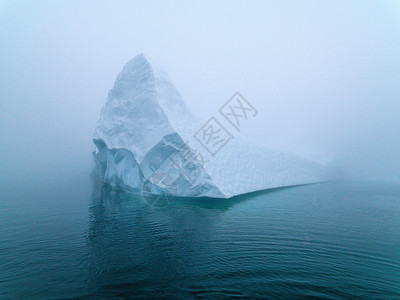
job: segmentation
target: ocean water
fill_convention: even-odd
[[[332,299],[400,299],[400,186],[386,183],[356,182],[335,182],[302,186],[255,193],[226,200],[200,200],[176,199],[167,205],[156,205],[143,198],[103,188],[90,174],[81,173],[66,177],[61,174],[50,183],[13,186],[3,185],[0,192],[0,299],[25,298],[111,298],[115,299],[138,298],[176,298],[180,299],[203,298],[291,298],[316,297]]]

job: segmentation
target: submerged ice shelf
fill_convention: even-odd
[[[206,197],[227,198],[237,195],[265,189],[318,182],[329,180],[332,174],[330,168],[284,152],[272,149],[236,135],[215,154],[206,149],[194,136],[204,125],[188,108],[165,72],[149,61],[144,55],[140,54],[127,63],[119,74],[103,108],[95,131],[93,140],[97,148],[96,158],[101,170],[103,183],[121,187],[135,193],[142,193],[144,189],[155,195],[171,193],[178,197]]]

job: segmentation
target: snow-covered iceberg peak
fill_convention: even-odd
[[[170,81],[168,77],[163,71],[151,64],[147,58],[142,53],[127,63],[117,78],[115,83],[108,96],[107,102],[102,111],[100,119],[94,135],[94,140],[104,140],[109,147],[130,149],[139,163],[142,161],[145,154],[165,136],[175,132],[173,125],[183,125],[182,116],[187,115],[189,112],[177,91]]]
[[[219,151],[218,156],[211,155],[193,135],[201,129],[202,123],[187,107],[179,93],[169,79],[168,75],[143,55],[139,54],[124,66],[108,96],[95,131],[93,140],[97,148],[96,157],[101,169],[103,182],[115,186],[119,186],[137,193],[150,190],[154,194],[165,194],[166,190],[179,197],[211,197],[228,198],[236,195],[270,188],[323,181],[329,179],[329,170],[322,166],[277,150],[271,149],[236,136]],[[152,186],[149,190],[149,182]]]

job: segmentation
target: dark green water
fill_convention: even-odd
[[[167,207],[151,207],[145,200],[122,193],[103,191],[92,180],[90,175],[81,174],[73,177],[56,179],[54,183],[25,186],[2,186],[0,198],[0,298],[130,298],[137,297],[160,298],[271,298],[282,297],[289,298],[320,297],[327,298],[400,299],[400,186],[380,183],[330,183],[311,185],[259,193],[228,200],[214,200],[200,201],[176,200]]]

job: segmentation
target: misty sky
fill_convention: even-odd
[[[244,125],[243,134],[269,145],[321,160],[328,160],[341,167],[349,179],[384,179],[400,181],[400,1],[125,1],[0,1],[0,179],[16,180],[79,171],[91,171],[92,136],[100,111],[117,75],[125,63],[142,51],[165,69],[191,109],[206,120],[236,91],[240,91],[259,111],[259,115]]]

